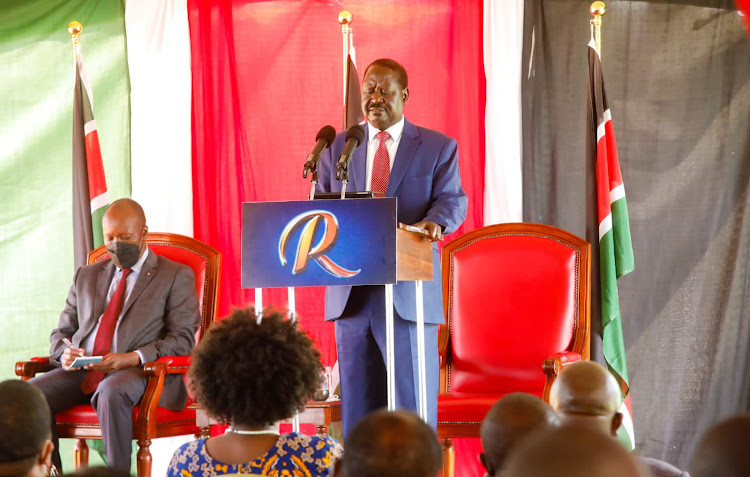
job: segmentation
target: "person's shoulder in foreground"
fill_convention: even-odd
[[[310,436],[293,432],[281,435],[274,446],[263,456],[244,464],[229,464],[213,459],[205,448],[206,439],[199,439],[183,444],[174,454],[167,473],[168,477],[201,477],[239,473],[250,473],[261,474],[273,477],[280,476],[318,476],[323,477],[327,476],[332,463],[342,455],[343,448],[337,441],[329,436]]]
[[[651,477],[690,477],[690,474],[678,468],[667,462],[653,458],[640,456],[636,458],[650,471]]]
[[[750,455],[748,443],[750,439],[750,414],[743,414],[726,419],[710,428],[702,438],[693,456],[693,460],[690,469],[693,477],[745,477],[750,475]]]

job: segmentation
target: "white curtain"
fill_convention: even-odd
[[[522,53],[524,0],[484,0],[484,65],[487,84],[485,124],[486,159],[485,164],[484,225],[522,221],[522,163],[521,108],[521,57]]]
[[[128,58],[131,87],[131,129],[132,197],[144,207],[150,231],[182,233],[189,236],[193,235],[191,133],[191,50],[186,0],[127,0],[125,14]]]
[[[131,164],[132,198],[140,203],[146,212],[149,229],[154,232],[170,232],[193,236],[191,133],[191,50],[186,0],[126,0],[125,20],[131,89]],[[195,438],[191,435],[178,437],[154,439],[150,449],[153,457],[152,476],[165,475],[173,453],[183,443]]]

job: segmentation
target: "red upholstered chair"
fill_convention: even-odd
[[[590,298],[590,245],[582,239],[555,227],[526,223],[512,223],[484,227],[464,235],[446,244],[442,252],[442,271],[446,325],[440,327],[439,343],[440,357],[440,386],[437,433],[442,440],[444,457],[443,477],[452,477],[455,458],[451,437],[479,437],[480,424],[489,408],[505,394],[520,391],[548,400],[549,388],[564,364],[589,358],[590,338],[589,308]]]
[[[185,356],[161,357],[157,361],[145,363],[144,369],[148,377],[148,384],[142,400],[133,411],[134,435],[139,447],[137,455],[137,473],[139,477],[150,477],[152,458],[149,449],[152,439],[189,434],[197,434],[199,430],[195,421],[195,410],[187,408],[182,411],[171,411],[158,406],[166,374],[185,374],[189,368],[190,357]],[[208,329],[215,320],[221,264],[221,253],[196,239],[176,234],[162,233],[148,233],[146,241],[153,252],[189,266],[193,269],[202,317],[197,339]],[[85,439],[102,439],[101,431],[95,411],[91,405],[80,405],[56,415],[59,438],[77,438],[75,449],[75,468],[88,463],[88,448]],[[38,373],[52,370],[48,357],[39,357],[27,362],[17,362],[15,373],[27,381]],[[106,247],[102,246],[89,253],[88,264],[108,259]]]

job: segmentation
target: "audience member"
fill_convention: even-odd
[[[259,323],[253,309],[239,309],[211,328],[196,348],[189,374],[196,399],[206,412],[221,422],[229,424],[228,432],[218,437],[192,441],[181,446],[174,454],[167,473],[168,477],[198,477],[238,473],[254,473],[272,476],[328,476],[330,462],[341,455],[342,449],[339,443],[330,437],[307,436],[299,433],[278,434],[278,421],[292,417],[296,411],[301,410],[319,386],[321,375],[320,355],[307,335],[279,313],[266,312]]]
[[[714,426],[704,435],[693,457],[691,472],[694,477],[745,477],[750,476],[750,413],[728,419]]]
[[[618,384],[609,371],[597,363],[590,361],[581,361],[565,366],[550,390],[550,405],[559,414],[562,424],[573,423],[579,426],[595,429],[615,437],[624,417],[618,410],[621,403],[621,394]],[[689,477],[688,473],[681,470],[666,462],[651,458],[639,457],[640,461],[648,467],[653,477]]]
[[[51,414],[43,394],[32,385],[24,381],[10,380],[0,382],[0,395],[4,401],[0,409],[0,476],[41,477],[48,473],[51,465],[51,457],[54,446],[51,440],[50,428]]]
[[[547,429],[533,435],[519,445],[509,457],[503,476],[508,477],[592,477],[644,477],[639,465],[621,445],[612,439],[603,439],[600,431],[581,425],[572,424],[557,428]]]
[[[479,455],[480,461],[487,471],[487,476],[497,476],[501,475],[506,460],[511,450],[520,442],[536,431],[558,425],[558,417],[549,405],[537,397],[524,393],[517,392],[504,396],[489,410],[482,423],[480,430],[481,441],[484,452]]]
[[[345,439],[345,452],[343,458],[335,463],[333,477],[436,477],[441,468],[442,462],[441,449],[434,430],[416,415],[408,411],[390,411],[380,410],[367,415],[355,425]]]

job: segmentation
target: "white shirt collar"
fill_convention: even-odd
[[[136,264],[131,267],[131,273],[139,274],[146,259],[150,251],[148,247],[146,245],[146,249],[143,254],[140,258],[136,263]],[[120,267],[115,266],[118,272],[122,270]]]
[[[402,115],[402,118],[396,123],[384,131],[389,133],[390,137],[396,142],[398,142],[403,132],[405,121],[405,116]],[[372,142],[372,141],[377,139],[376,134],[381,131],[368,123],[368,142]]]

